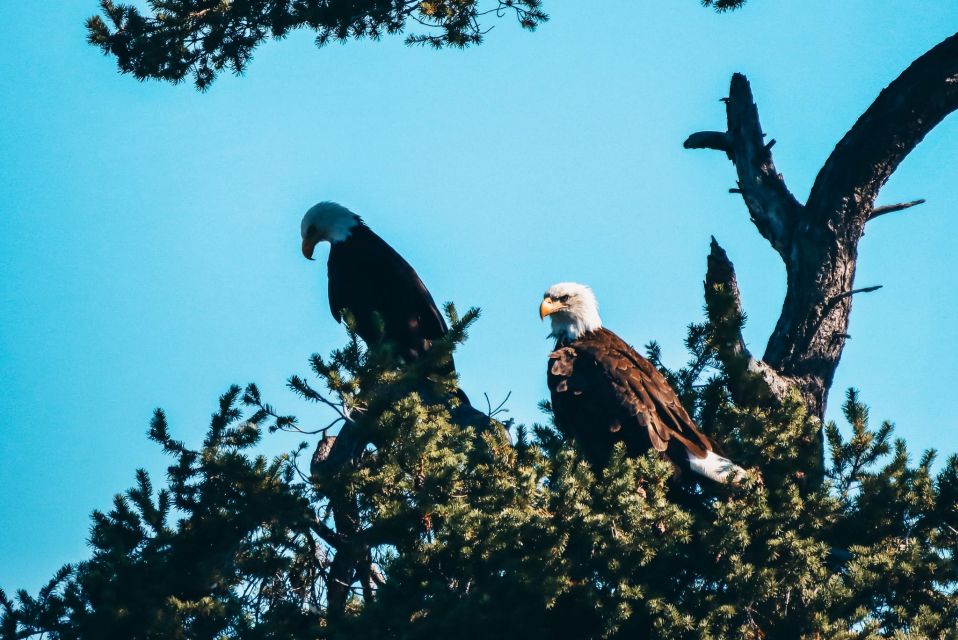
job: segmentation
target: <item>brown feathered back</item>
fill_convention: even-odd
[[[558,427],[573,437],[586,458],[599,467],[606,463],[615,443],[625,442],[629,455],[642,455],[651,448],[664,454],[683,470],[689,468],[685,449],[698,458],[704,458],[708,451],[718,450],[713,441],[700,431],[682,405],[676,393],[657,369],[614,333],[602,327],[571,341],[558,344],[556,350],[549,356],[548,379],[555,419]]]

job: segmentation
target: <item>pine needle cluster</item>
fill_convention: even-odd
[[[474,0],[147,0],[148,10],[113,0],[100,0],[101,13],[87,19],[88,41],[116,59],[120,71],[141,80],[154,79],[177,83],[190,76],[198,89],[206,90],[224,68],[240,75],[251,59],[254,49],[268,38],[281,39],[299,28],[316,32],[316,44],[321,47],[333,41],[369,38],[376,40],[385,35],[403,33],[410,23],[424,30],[407,36],[407,44],[462,48],[479,43],[491,28],[485,23],[488,19],[512,16],[523,29],[532,30],[549,18],[541,9],[541,0],[499,0],[481,3]]]

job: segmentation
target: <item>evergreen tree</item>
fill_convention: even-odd
[[[632,460],[620,449],[599,473],[580,460],[572,441],[551,425],[474,424],[460,418],[452,379],[422,380],[464,340],[476,311],[459,318],[448,308],[452,330],[419,364],[403,368],[387,347],[365,349],[352,333],[345,348],[309,361],[318,383],[293,376],[291,390],[334,411],[332,423],[312,430],[266,404],[255,385],[227,390],[198,451],[172,438],[162,411],[154,416],[149,435],[173,458],[165,487],[157,491],[144,471],[108,513],[93,513],[90,559],[61,569],[37,595],[0,593],[0,631],[4,638],[433,638],[453,635],[466,638],[958,638],[958,457],[952,456],[933,472],[935,452],[925,452],[914,464],[889,422],[871,429],[867,408],[851,389],[843,406],[851,437],[819,419],[843,342],[853,290],[849,274],[827,304],[793,304],[801,314],[838,314],[842,331],[817,321],[810,324],[828,346],[827,371],[812,371],[813,385],[787,384],[802,372],[751,357],[741,338],[742,313],[731,263],[715,244],[707,280],[708,322],[689,327],[690,363],[676,371],[666,370],[653,343],[647,349],[703,428],[725,445],[731,458],[755,472],[737,486],[686,487],[672,482],[670,466],[652,454]],[[88,21],[90,42],[116,57],[122,72],[176,82],[190,75],[204,89],[224,67],[241,73],[259,42],[303,27],[317,31],[317,44],[403,31],[411,19],[428,30],[407,40],[437,46],[464,46],[481,41],[485,11],[476,0],[421,2],[356,0],[149,0],[149,12],[103,0],[103,14]],[[787,259],[791,225],[808,230],[809,213],[841,215],[854,249],[866,221],[916,203],[873,207],[877,190],[911,148],[955,106],[954,35],[920,58],[885,90],[836,151],[823,175],[864,176],[868,197],[850,200],[840,188],[802,206],[791,197],[773,166],[745,77],[733,77],[728,104],[729,130],[694,134],[685,145],[726,151],[743,178],[739,185],[759,229]],[[263,431],[288,430],[320,437],[270,461],[254,452]],[[539,0],[504,0],[490,6],[494,15],[514,15],[529,30],[546,20]],[[719,11],[737,7],[742,0],[702,0]],[[819,352],[796,350],[802,367]],[[770,224],[781,214],[789,225]]]
[[[222,398],[200,451],[173,440],[161,412],[155,415],[149,435],[173,457],[166,488],[156,491],[144,472],[108,514],[94,513],[90,560],[62,569],[38,595],[1,596],[3,638],[516,638],[958,638],[958,458],[953,456],[932,473],[933,451],[911,463],[904,442],[893,440],[890,422],[872,430],[867,409],[853,389],[843,405],[851,436],[845,438],[835,424],[825,425],[830,461],[826,482],[809,486],[801,477],[815,457],[797,443],[814,440],[822,423],[810,417],[797,391],[784,403],[736,404],[727,391],[729,379],[714,351],[722,328],[710,323],[689,327],[689,365],[667,373],[698,420],[745,466],[756,470],[740,486],[683,487],[670,482],[671,466],[652,455],[629,460],[620,449],[598,476],[577,454],[573,443],[550,425],[512,425],[514,444],[503,429],[462,426],[456,419],[451,379],[424,386],[418,371],[398,366],[388,348],[365,349],[355,337],[328,358],[312,356],[311,369],[325,390],[301,377],[290,378],[290,387],[303,398],[330,406],[334,423],[311,430],[263,401],[257,387],[231,388]],[[316,450],[307,466],[307,444],[270,462],[253,453],[263,429],[314,433]],[[459,318],[449,307],[452,331],[429,355],[445,359],[464,339],[476,311]]]

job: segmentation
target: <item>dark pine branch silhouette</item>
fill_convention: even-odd
[[[144,12],[132,5],[100,0],[102,15],[95,15],[87,21],[88,41],[116,59],[120,70],[141,80],[152,79],[179,82],[189,76],[200,90],[208,88],[220,71],[227,69],[239,75],[246,68],[256,47],[270,37],[280,39],[297,29],[307,29],[316,33],[316,46],[323,46],[331,42],[365,38],[378,39],[385,35],[403,33],[410,25],[422,29],[405,37],[408,44],[461,48],[479,43],[492,27],[487,20],[511,17],[524,29],[533,30],[548,19],[541,7],[541,0],[502,0],[481,3],[477,0],[224,0],[149,0],[149,11]]]
[[[811,414],[824,419],[827,396],[848,335],[848,325],[854,294],[873,291],[879,287],[854,288],[859,241],[869,220],[919,204],[924,200],[875,207],[878,192],[902,161],[929,132],[958,107],[958,33],[923,54],[885,88],[834,149],[817,176],[805,204],[791,194],[771,158],[772,139],[766,143],[748,80],[741,73],[733,76],[726,104],[727,130],[694,133],[685,142],[685,147],[721,150],[734,163],[738,185],[731,191],[741,194],[755,226],[782,258],[786,266],[787,290],[779,320],[760,361],[746,350],[736,325],[743,315],[733,265],[714,239],[706,279],[706,296],[713,324],[720,327],[718,353],[729,370],[741,372],[732,378],[732,391],[742,403],[755,397],[757,381],[765,387],[764,394],[781,399],[789,387],[799,390]],[[820,437],[813,446],[822,449]]]

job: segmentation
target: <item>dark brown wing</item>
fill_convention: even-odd
[[[611,331],[600,329],[583,336],[550,355],[549,383],[558,424],[565,424],[581,438],[608,438],[609,433],[618,434],[635,454],[651,447],[663,453],[672,440],[679,442],[695,456],[703,457],[714,448],[713,443],[697,427],[682,405],[676,393],[655,367]]]
[[[339,322],[341,309],[349,309],[355,318],[359,335],[368,343],[376,341],[379,336],[374,316],[379,315],[383,324],[382,337],[396,345],[407,360],[417,359],[435,340],[446,334],[447,326],[430,293],[412,266],[388,244],[364,225],[358,225],[348,239],[331,247],[328,268],[330,310]]]

